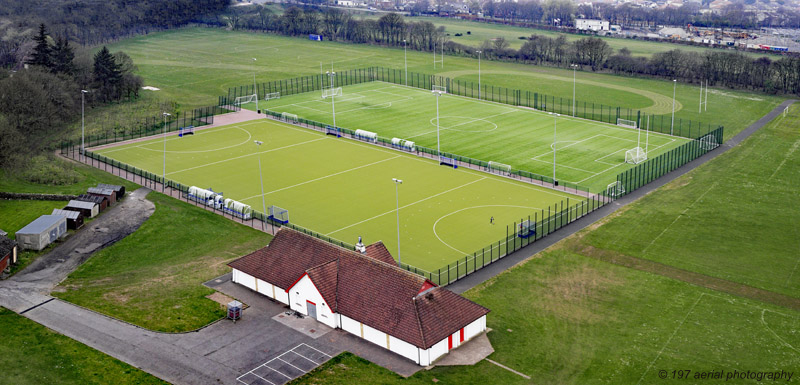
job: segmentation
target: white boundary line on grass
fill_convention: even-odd
[[[293,147],[327,139],[326,137],[319,138],[310,140],[272,149],[259,152],[256,152],[235,157],[213,162],[188,168],[167,173],[167,175],[188,171],[225,162],[251,156],[277,151]]]
[[[764,315],[766,311],[771,311],[763,307],[760,318],[761,322],[766,329],[782,344],[795,352],[800,353],[800,350],[796,348],[792,345],[787,342],[771,329],[764,319]],[[781,314],[783,313],[774,312],[777,314]]]
[[[411,203],[400,207],[402,209],[409,207],[436,197],[459,189],[483,180],[487,177],[481,177],[481,178],[436,194],[427,197]],[[364,220],[360,221],[325,234],[327,236],[357,225],[370,221],[379,217],[393,213],[397,211],[397,208]]]
[[[442,216],[435,221],[432,227],[433,232],[436,237],[441,243],[450,248],[464,255],[470,255],[470,254],[461,250],[457,249],[441,239],[436,231],[436,227],[441,220],[454,214],[467,210],[476,208],[493,207],[510,207],[531,209],[538,210],[543,210],[538,207],[529,206],[513,205],[479,205],[477,206],[465,207]]]
[[[640,378],[636,385],[641,384],[647,374],[666,348],[677,333],[693,311],[696,306],[700,301],[706,294],[705,293],[701,293],[679,324],[672,333],[654,359],[650,363],[645,371]]]
[[[288,186],[267,192],[263,194],[264,196],[296,187],[328,178],[364,168],[388,161],[395,159],[402,155],[397,155],[391,158],[387,158],[371,163],[352,168],[313,179],[298,183],[294,185]],[[242,199],[246,201],[254,198],[261,197],[261,194]]]

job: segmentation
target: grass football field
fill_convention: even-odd
[[[630,128],[562,116],[556,117],[548,113],[453,95],[442,95],[439,100],[439,140],[442,151],[485,161],[493,161],[548,177],[553,177],[554,128],[556,132],[556,180],[590,188],[594,192],[604,191],[608,184],[616,180],[616,175],[634,165],[625,163],[625,152],[639,145],[644,149],[646,141],[649,158],[688,142],[686,138],[655,133],[646,134]],[[382,82],[370,82],[343,87],[343,96],[335,98],[335,107],[331,98],[322,99],[320,92],[309,92],[260,103],[259,107],[278,112],[294,113],[299,117],[329,124],[333,123],[332,108],[336,109],[336,125],[343,128],[373,131],[386,138],[399,137],[432,149],[437,147],[436,97],[430,91]],[[255,103],[248,103],[244,107],[255,109]]]
[[[398,190],[402,262],[427,270],[433,271],[494,243],[497,257],[497,242],[506,237],[507,225],[547,212],[556,203],[574,205],[586,199],[472,170],[446,168],[435,162],[397,151],[346,139],[335,138],[308,129],[264,119],[203,130],[182,138],[172,134],[166,141],[166,173],[168,178],[183,184],[213,189],[262,211],[262,202],[259,175],[259,158],[264,182],[264,202],[289,210],[290,222],[352,244],[362,235],[366,244],[382,240],[397,258],[396,200],[394,178],[404,180]],[[163,168],[163,138],[156,138],[146,141],[129,143],[97,151],[98,153],[160,175]],[[254,140],[264,141],[262,148],[256,145]]]

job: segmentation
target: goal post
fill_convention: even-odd
[[[341,86],[336,88],[327,88],[322,90],[322,98],[325,99],[329,97],[336,96],[342,96],[342,90]]]
[[[631,164],[638,164],[644,162],[647,158],[647,154],[644,149],[640,147],[636,147],[625,152],[625,162]]]
[[[520,238],[528,238],[536,235],[536,222],[529,220],[525,220],[520,223],[517,228],[517,236]]]
[[[253,95],[248,95],[236,97],[235,102],[234,100],[234,105],[239,106],[243,105],[244,104],[253,103],[257,101],[257,94],[251,94]]]
[[[615,198],[625,195],[626,191],[623,184],[618,181],[607,184],[606,195],[610,197]]]
[[[631,120],[619,118],[617,120],[617,125],[619,126],[635,129],[639,128],[636,120]]]
[[[710,151],[718,147],[719,145],[715,136],[711,134],[708,134],[700,138],[700,146],[703,150],[708,151]]]
[[[447,92],[447,88],[446,86],[432,85],[432,91],[438,92],[444,94],[448,93]]]
[[[279,99],[280,97],[280,92],[272,92],[274,93],[269,93],[265,95],[264,100],[268,101],[270,100]]]
[[[489,161],[491,162],[488,162],[488,167],[490,171],[498,171],[511,174],[512,169],[513,168],[509,165],[493,161]]]
[[[268,219],[278,222],[282,224],[289,224],[289,214],[288,210],[281,208],[277,206],[272,205],[268,207]]]
[[[282,112],[281,115],[281,121],[297,124],[299,121],[298,116],[295,114],[288,113],[286,112]]]

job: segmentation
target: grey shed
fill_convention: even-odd
[[[23,249],[41,250],[51,243],[67,235],[67,222],[66,217],[59,215],[43,215],[30,223],[20,230],[16,232],[16,240],[19,246]]]
[[[99,211],[99,207],[96,203],[78,200],[70,200],[68,204],[65,206],[64,210],[76,211],[81,212],[83,216],[88,218],[92,218],[97,215]]]

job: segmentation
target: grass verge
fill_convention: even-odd
[[[188,331],[201,327],[223,316],[224,312],[217,303],[204,297],[214,292],[201,284],[230,270],[225,263],[268,244],[270,236],[189,204],[152,192],[148,197],[156,206],[156,211],[136,232],[110,247],[99,252],[73,273],[58,287],[53,295],[76,304],[152,330],[168,332]]]
[[[69,338],[16,314],[9,310],[0,307],[0,328],[3,332],[3,343],[0,347],[0,362],[3,368],[3,373],[0,377],[0,384],[93,384],[165,384],[167,383],[145,372]]]

